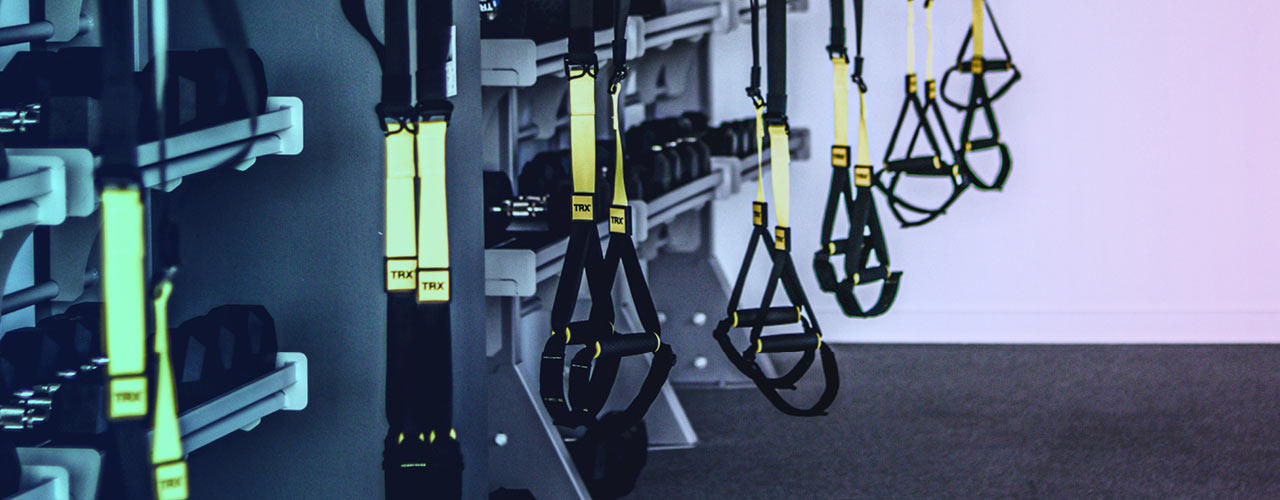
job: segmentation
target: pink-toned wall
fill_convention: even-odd
[[[997,106],[1004,139],[1012,150],[1015,167],[1004,193],[969,191],[941,221],[906,231],[888,223],[893,266],[906,272],[896,307],[883,319],[844,319],[830,297],[819,292],[810,267],[828,180],[827,149],[831,143],[830,65],[825,54],[829,5],[822,0],[810,0],[809,12],[789,17],[791,124],[814,132],[813,160],[794,164],[792,189],[797,263],[829,338],[840,341],[1055,342],[1268,342],[1280,340],[1280,215],[1279,99],[1274,88],[1280,85],[1280,3],[1241,0],[1148,2],[994,0],[992,5],[1024,78]],[[865,40],[872,156],[879,163],[902,97],[905,66],[905,1],[867,1]],[[750,56],[747,29],[713,38],[716,118],[736,118],[751,113],[742,91]],[[716,207],[720,229],[715,249],[728,273],[737,269],[747,229],[742,227],[749,193]],[[939,0],[935,13],[938,70],[953,60],[968,23],[969,1]],[[921,2],[916,1],[918,64],[923,74],[925,39]],[[959,114],[948,115],[953,133],[959,129]]]

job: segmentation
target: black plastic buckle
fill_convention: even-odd
[[[611,95],[619,92],[621,83],[625,80],[629,73],[629,67],[625,64],[621,64],[616,67],[610,78],[609,85],[609,91]]]
[[[570,80],[587,75],[595,77],[598,71],[598,58],[595,54],[591,54],[590,57],[577,61],[574,60],[574,56],[571,55],[564,58],[564,66],[566,78]],[[580,69],[582,73],[575,75],[573,69]]]
[[[420,102],[416,107],[416,114],[424,121],[434,121],[438,120],[449,121],[454,108],[451,102],[443,99]]]
[[[867,86],[862,76],[862,71],[864,59],[860,56],[856,56],[853,60],[854,69],[851,78],[853,83],[857,84],[860,92],[864,94],[867,92]]]

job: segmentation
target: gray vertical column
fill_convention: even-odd
[[[448,138],[447,175],[453,293],[452,324],[453,328],[455,423],[464,456],[464,499],[480,499],[488,497],[488,456],[486,357],[482,187],[483,155],[481,149],[483,128],[481,106],[479,15],[476,0],[453,0],[454,21],[456,29],[455,56],[458,94],[453,98],[455,108]]]

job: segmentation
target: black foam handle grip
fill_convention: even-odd
[[[793,306],[788,307],[771,307],[766,309],[754,308],[737,310],[734,314],[734,326],[739,327],[774,326],[798,323],[800,319],[800,308]]]
[[[813,350],[818,348],[820,341],[819,336],[815,333],[796,333],[794,334],[787,334],[764,336],[760,337],[756,350],[760,353],[804,352]]]
[[[1005,59],[982,59],[981,62],[984,73],[993,72],[1009,71],[1013,69],[1012,61]],[[957,67],[960,71],[968,73],[972,71],[972,59],[960,62]]]
[[[661,346],[660,337],[652,333],[637,333],[633,334],[623,334],[611,336],[597,342],[598,350],[596,357],[620,357],[638,355],[655,351]]]
[[[569,323],[566,328],[569,334],[569,338],[566,345],[588,345],[612,333],[612,326],[609,322],[588,319]]]
[[[946,168],[940,168],[941,164],[934,156],[923,156],[891,161],[886,163],[886,169],[891,172],[922,176],[929,175],[941,175],[950,176],[952,172]]]
[[[981,150],[995,148],[1000,145],[999,139],[991,138],[982,139],[971,141],[966,145],[966,149],[971,150]]]

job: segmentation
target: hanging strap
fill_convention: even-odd
[[[914,227],[933,221],[945,213],[968,187],[970,179],[953,163],[949,163],[943,158],[953,158],[955,149],[940,111],[936,106],[936,86],[932,78],[932,0],[925,0],[926,28],[929,33],[929,41],[926,74],[926,99],[921,101],[914,65],[909,67],[905,80],[904,99],[884,157],[885,167],[875,174],[873,182],[885,195],[892,215],[905,227]],[[950,185],[950,194],[941,204],[928,207],[908,200],[898,189],[906,184],[904,180],[911,177],[946,178]],[[916,119],[916,124],[903,155],[895,159],[894,155],[909,115]],[[913,40],[913,0],[908,0],[908,35]],[[921,134],[926,139],[928,150],[916,155],[916,147]],[[941,133],[935,132],[933,121],[941,129]],[[945,149],[938,139],[940,134],[945,142]],[[934,113],[931,118],[929,111],[932,105]]]
[[[168,327],[167,306],[173,288],[170,279],[164,278],[156,288],[153,305],[155,330],[154,351],[157,357],[156,399],[154,416],[151,461],[154,466],[153,476],[155,481],[156,499],[161,500],[178,500],[188,498],[187,468],[182,443],[177,413],[175,386],[170,361],[168,346],[169,331]]]
[[[1002,189],[1011,171],[1012,163],[1008,147],[1001,142],[999,128],[992,104],[1005,94],[1022,77],[1014,62],[989,5],[983,0],[973,0],[971,13],[972,24],[963,42],[955,64],[944,73],[941,96],[944,102],[965,113],[959,136],[959,148],[956,154],[958,168],[968,176],[975,187],[986,190],[997,190]],[[988,181],[977,175],[968,162],[968,153],[996,148],[1000,156],[1000,165],[994,180]],[[953,73],[968,73],[972,75],[969,98],[964,104],[948,97],[945,89]],[[989,59],[985,57],[983,27],[985,9],[1006,59]],[[987,85],[986,78],[987,73],[1012,71],[1012,76],[993,93]],[[990,133],[989,137],[981,138],[971,137],[977,113],[983,114]],[[973,56],[968,62],[963,59],[971,40],[973,47]]]
[[[989,101],[996,101],[1007,93],[1021,78],[1021,74],[1012,57],[1011,53],[990,7],[984,0],[973,0],[971,12],[971,27],[967,32],[957,55],[955,64],[944,73],[941,88],[945,89],[952,73],[969,73],[975,76],[996,72],[1012,71],[1013,75],[993,93],[984,93],[980,102],[965,102],[950,98],[946,91],[942,92],[942,98],[948,105],[963,111],[977,107]],[[986,57],[983,30],[984,19],[983,14],[984,10],[991,23],[994,32],[1004,54],[1004,59],[990,59]],[[972,57],[968,60],[964,59],[971,43],[973,47]]]
[[[133,83],[135,63],[133,4],[126,0],[106,0],[101,9],[103,57],[102,124],[102,165],[99,171],[102,219],[102,242],[103,348],[107,358],[107,415],[113,429],[118,477],[110,478],[127,498],[146,498],[154,493],[149,476],[151,462],[146,454],[149,447],[146,435],[149,414],[146,337],[145,234],[144,211],[137,166],[137,90]]]
[[[386,408],[389,427],[384,446],[385,495],[391,499],[418,498],[427,489],[443,499],[461,497],[462,455],[452,420],[452,351],[450,307],[451,293],[446,186],[446,154],[448,123],[453,109],[447,98],[447,66],[452,35],[452,3],[445,1],[416,0],[417,78],[410,71],[410,33],[408,0],[387,0],[384,5],[385,43],[380,43],[372,33],[362,0],[342,0],[343,13],[358,33],[369,42],[381,66],[382,99],[375,109],[384,138],[385,155],[384,280],[387,293],[387,385]],[[418,101],[413,102],[415,85]]]
[[[833,401],[838,389],[838,373],[832,352],[821,340],[821,332],[802,288],[790,255],[789,198],[789,170],[790,162],[786,105],[786,57],[785,2],[774,2],[767,5],[768,28],[768,99],[763,103],[758,97],[758,66],[753,67],[753,80],[748,92],[757,111],[757,135],[765,127],[769,133],[775,210],[778,223],[771,238],[768,231],[762,186],[753,205],[753,229],[739,274],[729,300],[727,317],[718,324],[713,335],[731,362],[759,388],[769,402],[785,414],[797,416],[821,416]],[[757,243],[765,247],[772,261],[771,271],[759,308],[738,308]],[[794,390],[794,384],[808,371],[819,354],[822,358],[826,385],[822,394],[811,407],[796,407],[781,396],[779,390]],[[802,354],[800,360],[783,375],[771,378],[765,376],[756,361],[757,354],[793,352]],[[750,328],[749,347],[739,352],[727,334],[734,328]],[[764,327],[797,324],[804,328],[801,333],[763,336]],[[773,298],[780,284],[792,305],[772,307]],[[842,30],[833,30],[833,47],[839,51],[842,44],[838,37]],[[753,2],[753,31],[758,29],[757,3]],[[753,45],[753,53],[758,54],[758,49]],[[761,174],[760,185],[765,181]]]
[[[843,32],[843,1],[832,0],[832,45],[826,47],[833,64],[834,138],[831,160],[832,176],[820,237],[820,247],[814,256],[813,268],[821,289],[834,294],[846,315],[857,317],[877,316],[886,312],[896,296],[900,273],[889,273],[887,247],[876,210],[872,190],[872,168],[870,164],[865,101],[866,87],[857,69],[847,81],[848,59],[837,42],[837,32]],[[857,190],[856,202],[850,184],[850,148],[848,144],[848,96],[850,80],[858,83],[860,106],[858,134],[858,159],[854,168],[853,180]],[[876,304],[871,309],[863,309],[853,291],[856,284],[885,281]],[[831,239],[842,200],[850,223],[847,238],[838,240]],[[861,66],[861,34],[862,2],[854,0],[858,53],[857,60]],[[844,255],[846,278],[838,279],[830,258],[836,255]],[[866,267],[873,252],[880,264],[873,268]]]
[[[564,358],[567,345],[590,345],[613,336],[613,310],[610,286],[612,277],[606,280],[600,270],[605,263],[595,221],[594,198],[596,174],[595,87],[598,65],[594,47],[593,0],[571,0],[569,7],[569,28],[568,52],[564,62],[569,91],[570,138],[573,186],[570,210],[570,234],[551,312],[551,335],[544,346],[540,367],[539,386],[544,405],[556,425],[577,427],[591,424],[590,411],[575,410],[565,396],[564,382]],[[588,320],[572,321],[584,272],[587,277],[592,304]],[[616,365],[605,365],[602,380],[616,376]],[[589,405],[575,400],[574,404]],[[606,374],[612,369],[613,375]]]

